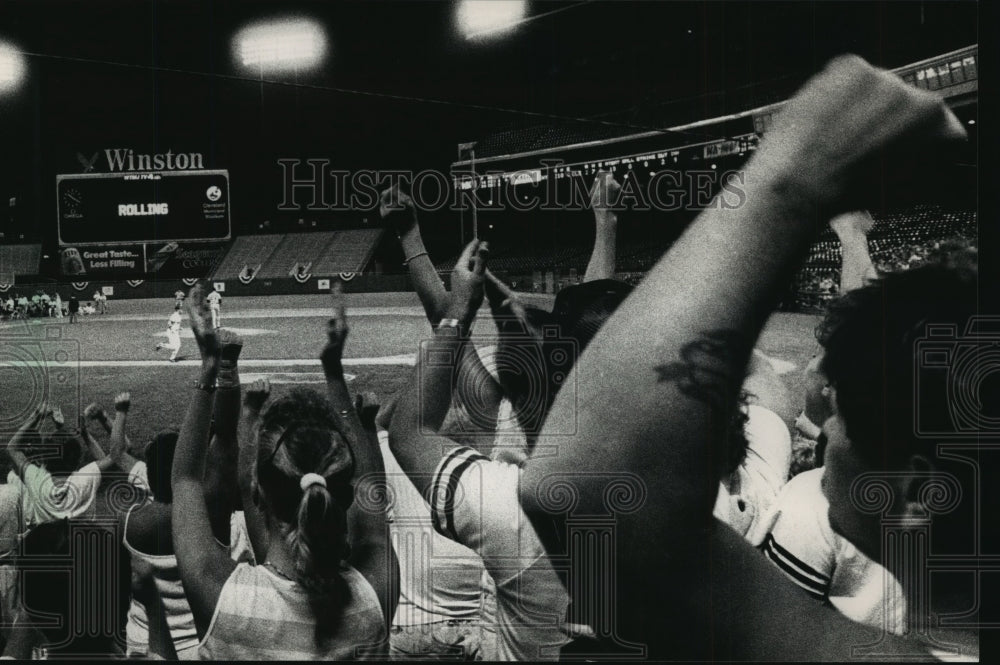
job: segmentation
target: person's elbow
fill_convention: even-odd
[[[405,411],[401,411],[394,415],[389,422],[387,430],[390,450],[399,459],[406,457],[415,444],[415,436],[418,432],[415,423],[411,423]]]

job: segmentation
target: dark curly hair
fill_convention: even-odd
[[[928,264],[904,272],[888,274],[862,288],[849,292],[831,304],[815,335],[826,351],[820,368],[836,391],[836,403],[845,425],[848,438],[864,459],[878,468],[888,469],[903,462],[914,453],[929,454],[935,443],[915,437],[915,417],[917,405],[925,422],[950,423],[946,386],[928,392],[934,377],[921,371],[915,343],[927,334],[929,325],[953,331],[956,337],[964,335],[971,318],[978,312],[977,256],[973,247],[949,246]],[[936,398],[917,397],[917,387],[922,388],[921,396],[931,392]],[[969,377],[951,377],[959,382]]]
[[[146,448],[144,456],[147,466],[147,474],[150,490],[155,501],[166,504],[172,503],[172,488],[171,481],[172,465],[178,439],[178,433],[175,429],[158,432]]]

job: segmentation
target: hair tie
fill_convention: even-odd
[[[307,491],[312,485],[320,485],[326,490],[327,484],[325,478],[319,474],[313,473],[308,473],[303,475],[300,481],[300,486],[303,491]]]

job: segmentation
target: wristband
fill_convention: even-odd
[[[204,391],[209,392],[213,392],[216,390],[217,386],[215,382],[209,383],[205,383],[201,381],[196,381],[194,384],[195,389]]]
[[[435,332],[449,331],[454,330],[454,333],[448,333],[460,339],[464,339],[471,335],[471,324],[464,324],[460,319],[452,318],[443,318],[435,327]]]
[[[802,435],[810,439],[814,440],[818,439],[822,431],[821,428],[811,421],[804,411],[796,418],[795,425],[796,427]]]

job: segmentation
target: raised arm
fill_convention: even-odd
[[[544,429],[563,432],[572,418],[580,435],[556,457],[530,461],[526,470],[527,490],[550,472],[610,468],[647,469],[652,491],[678,501],[677,508],[660,517],[671,520],[706,522],[715,498],[722,429],[735,403],[754,342],[790,274],[820,225],[852,202],[846,198],[859,168],[884,149],[895,146],[919,129],[941,129],[950,116],[937,97],[905,85],[892,74],[874,69],[855,56],[837,59],[783,108],[774,128],[745,169],[746,199],[742,207],[714,206],[703,212],[594,338],[574,368],[577,394],[559,393]],[[522,497],[534,508],[530,490]],[[714,455],[714,464],[705,464],[705,455]]]
[[[398,400],[389,429],[391,450],[401,466],[421,493],[425,492],[432,482],[431,477],[443,455],[456,446],[454,442],[437,434],[451,404],[453,378],[464,347],[468,345],[468,337],[473,320],[483,299],[483,283],[485,267],[485,251],[480,255],[480,240],[473,240],[464,250],[454,270],[447,315],[435,329],[434,336],[421,346],[411,382]]]
[[[259,562],[265,561],[268,548],[268,535],[264,516],[254,500],[254,491],[253,486],[258,453],[256,430],[262,408],[270,393],[270,383],[265,377],[250,384],[245,392],[239,425],[238,479],[247,530],[255,560]]]
[[[84,415],[88,421],[94,421],[100,424],[107,434],[110,435],[112,431],[112,423],[103,409],[97,403],[91,403],[84,409]],[[126,450],[131,450],[131,443],[126,435],[125,440],[125,446]]]
[[[75,438],[77,442],[81,447],[84,453],[83,460],[89,460],[96,463],[102,474],[106,473],[115,465],[114,461],[104,450],[93,436],[88,432],[86,419],[81,415],[78,422],[79,431]]]
[[[238,369],[238,359],[242,348],[243,340],[233,332],[223,329],[218,331],[221,349],[217,392],[214,413],[215,434],[209,447],[206,483],[207,498],[215,539],[222,543],[230,544],[230,526],[232,513],[242,505],[238,481],[238,429],[241,411],[241,387]]]
[[[892,74],[876,70],[857,57],[838,58],[788,102],[745,171],[745,199],[742,207],[716,206],[704,211],[593,339],[567,381],[576,385],[575,394],[560,391],[539,442],[559,446],[558,456],[528,460],[522,477],[521,500],[530,515],[545,515],[544,492],[555,473],[571,480],[579,493],[578,512],[604,513],[606,473],[627,470],[643,486],[643,508],[618,519],[620,569],[626,577],[619,587],[624,626],[653,626],[663,618],[656,613],[643,615],[641,601],[682,582],[687,590],[672,597],[692,599],[676,611],[705,612],[704,623],[731,634],[754,633],[755,646],[762,640],[785,646],[788,653],[847,657],[852,632],[838,628],[795,637],[759,608],[799,599],[784,587],[774,587],[768,596],[755,579],[767,562],[756,563],[738,542],[719,542],[711,512],[716,496],[728,414],[732,412],[753,345],[785,282],[821,224],[839,212],[859,207],[855,189],[862,167],[895,148],[927,149],[929,135],[953,138],[964,133],[938,97],[907,85]],[[743,614],[725,613],[706,599],[728,587],[724,598],[737,598]],[[547,435],[572,425],[579,434],[572,438]],[[705,570],[706,561],[729,561],[713,575]],[[739,656],[762,656],[748,646]],[[659,639],[654,631],[646,630],[642,639]]]
[[[830,220],[830,225],[840,240],[842,249],[841,274],[839,293],[843,294],[862,287],[866,281],[878,276],[868,249],[868,233],[874,225],[874,220],[868,211],[853,211],[836,216]]]
[[[584,277],[584,282],[602,279],[613,279],[616,266],[616,250],[617,216],[615,209],[621,188],[611,172],[601,171],[596,176],[591,191],[591,205],[595,218],[595,244]]]
[[[384,466],[375,432],[362,426],[358,412],[347,388],[343,373],[342,354],[348,332],[348,328],[341,294],[338,287],[334,292],[334,315],[328,326],[328,340],[321,354],[321,361],[326,379],[329,398],[342,424],[342,434],[350,450],[354,463],[355,500],[347,512],[348,527],[351,550],[349,561],[373,586],[382,604],[387,626],[391,625],[398,600],[399,586],[398,562],[389,539],[389,495]]]
[[[220,548],[211,546],[213,534],[204,492],[205,467],[221,349],[205,299],[205,287],[199,283],[190,292],[188,301],[191,328],[197,340],[202,360],[200,378],[194,389],[179,435],[172,470],[173,497],[172,512],[172,536],[181,578],[190,604],[199,638],[203,638],[209,626],[224,584],[236,565]]]
[[[126,473],[130,473],[139,461],[127,452],[127,440],[125,434],[127,415],[130,409],[130,393],[124,392],[115,397],[115,417],[111,429],[111,457],[115,464]]]
[[[415,206],[411,198],[400,190],[398,184],[382,192],[380,200],[380,216],[389,220],[399,239],[411,280],[432,326],[437,324],[443,315],[447,299],[447,292],[424,245],[421,235]]]
[[[20,478],[24,481],[24,469],[30,463],[24,451],[25,442],[32,434],[37,436],[41,423],[49,411],[47,402],[43,401],[36,408],[29,417],[15,433],[0,453],[6,455],[12,468]]]

